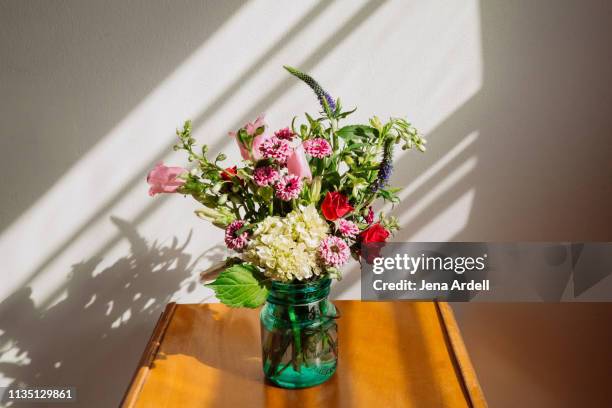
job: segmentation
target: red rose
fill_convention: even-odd
[[[231,179],[237,175],[237,166],[233,166],[235,167],[230,167],[225,169],[224,171],[220,172],[220,176],[223,180],[227,181],[231,181]]]
[[[385,246],[385,242],[390,235],[389,231],[378,223],[375,223],[360,233],[358,238],[360,243],[360,255],[367,263],[372,264],[375,258],[380,257],[381,250]]]
[[[362,244],[374,243],[379,242],[385,242],[390,235],[389,231],[379,224],[381,223],[375,223],[359,234],[359,239]]]
[[[322,202],[321,209],[322,213],[326,219],[330,221],[334,221],[350,212],[354,209],[349,203],[347,197],[342,194],[338,192],[328,192],[325,197],[324,201]]]

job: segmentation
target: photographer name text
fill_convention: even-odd
[[[426,291],[430,292],[447,291],[490,291],[490,283],[488,279],[480,280],[461,281],[456,279],[451,282],[431,282],[424,280],[417,281],[409,280],[402,280],[395,282],[386,282],[382,280],[373,280],[373,286],[374,290],[379,291]]]

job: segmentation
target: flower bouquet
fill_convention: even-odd
[[[189,120],[176,132],[179,140],[174,149],[187,151],[192,170],[159,164],[148,174],[149,194],[178,193],[191,196],[204,206],[194,213],[225,230],[225,244],[237,254],[226,260],[224,270],[209,284],[220,301],[228,306],[253,308],[263,305],[261,316],[263,369],[267,378],[278,385],[290,388],[306,387],[324,382],[334,373],[337,362],[337,310],[328,299],[331,279],[341,279],[341,269],[352,256],[358,260],[363,244],[383,243],[398,226],[396,219],[380,213],[376,217],[372,206],[377,199],[397,203],[399,189],[388,186],[395,144],[401,144],[403,149],[425,150],[425,141],[410,123],[400,118],[392,118],[384,124],[376,115],[366,124],[339,126],[354,110],[345,111],[339,99],[334,100],[311,76],[285,65],[288,72],[306,83],[315,93],[322,109],[318,116],[306,115],[302,124],[293,119],[291,126],[269,133],[263,115],[228,135],[236,141],[243,160],[239,165],[222,166],[226,156],[220,152],[213,161],[208,158],[206,144],[197,152]]]

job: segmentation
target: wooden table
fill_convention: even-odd
[[[485,401],[450,308],[446,303],[422,302],[379,302],[335,301],[343,316],[339,320],[339,363],[336,374],[327,382],[319,386],[298,390],[285,390],[265,382],[261,368],[259,321],[259,310],[234,309],[218,304],[169,304],[159,321],[124,398],[123,407],[292,407],[420,407],[487,407]]]

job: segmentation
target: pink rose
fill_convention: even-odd
[[[147,182],[150,186],[149,195],[153,196],[160,193],[173,193],[177,191],[179,187],[185,183],[184,179],[179,178],[180,175],[185,173],[188,171],[181,167],[170,167],[166,166],[162,163],[159,163],[150,171],[147,177]]]
[[[294,149],[294,150],[287,160],[287,168],[289,173],[297,176],[301,178],[310,179],[312,178],[312,174],[308,163],[305,155],[304,148],[300,145]]]

